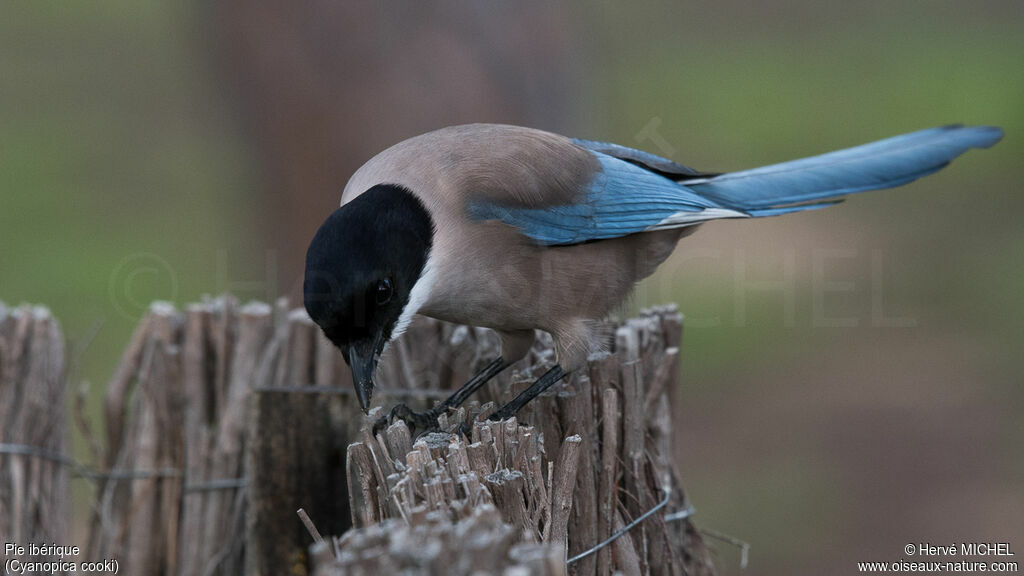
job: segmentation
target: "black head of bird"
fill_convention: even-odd
[[[402,314],[410,300],[410,294],[426,263],[432,240],[432,224],[429,214],[417,198],[399,186],[379,185],[332,213],[317,231],[307,251],[304,287],[304,305],[310,316],[333,344],[339,348],[352,371],[354,388],[362,409],[368,410],[374,387],[374,374],[380,355],[393,334],[409,321]]]

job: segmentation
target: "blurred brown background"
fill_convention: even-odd
[[[305,244],[337,202],[348,175],[373,154],[398,140],[444,125],[476,121],[516,123],[648,149],[706,170],[742,169],[953,122],[996,124],[1008,131],[1005,140],[990,151],[969,153],[945,171],[899,190],[863,195],[830,210],[751,222],[716,222],[684,241],[668,264],[640,288],[633,306],[675,301],[688,316],[679,461],[701,525],[750,542],[752,574],[850,573],[856,561],[899,559],[907,542],[1007,541],[1024,550],[1024,424],[1020,350],[1024,335],[1024,231],[1020,225],[1024,108],[1024,11],[1018,1],[824,2],[566,3],[397,3],[173,2],[152,0],[95,4],[7,3],[0,10],[0,244],[0,300],[48,303],[75,345],[75,378],[104,383],[142,310],[155,297],[182,302],[229,289],[243,299],[298,295]],[[721,573],[738,573],[735,549],[718,546]]]

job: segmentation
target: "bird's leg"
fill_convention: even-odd
[[[415,412],[403,403],[394,406],[388,415],[382,417],[375,422],[373,428],[374,435],[398,419],[406,422],[414,436],[417,428],[421,430],[435,430],[438,426],[438,417],[447,410],[459,407],[466,399],[509,365],[500,357],[491,362],[456,391],[443,401],[427,411],[421,412]]]
[[[556,364],[526,389],[505,405],[496,412],[490,416],[490,420],[500,420],[505,419],[517,414],[519,410],[568,374],[560,366]]]

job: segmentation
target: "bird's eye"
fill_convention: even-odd
[[[389,278],[385,278],[378,283],[376,293],[376,302],[378,306],[383,305],[390,301],[393,295],[393,286],[391,281]]]

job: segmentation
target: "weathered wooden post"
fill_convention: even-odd
[[[248,458],[250,506],[247,525],[246,575],[307,574],[308,560],[305,554],[311,539],[295,514],[297,508],[307,508],[327,531],[347,528],[347,514],[343,452],[347,436],[345,428],[353,416],[354,398],[302,390],[318,385],[329,386],[334,382],[335,357],[333,349],[316,345],[320,332],[303,312],[295,311],[287,316],[261,360],[260,374],[256,377],[251,405]]]
[[[0,302],[0,542],[20,543],[47,542],[67,543],[69,538],[70,508],[67,467],[64,457],[67,444],[65,401],[65,348],[60,326],[46,308],[25,306],[10,310]]]
[[[688,517],[666,522],[666,513],[686,510],[687,503],[671,462],[671,409],[667,392],[679,385],[678,355],[682,318],[672,307],[651,310],[607,333],[611,351],[592,357],[587,370],[571,375],[567,382],[530,404],[519,417],[498,423],[486,420],[494,405],[474,403],[446,417],[447,432],[428,434],[412,443],[404,424],[398,423],[372,438],[364,428],[361,439],[348,447],[348,481],[354,530],[316,546],[317,575],[366,574],[422,569],[429,573],[434,559],[416,556],[425,538],[442,550],[449,574],[522,569],[504,531],[489,531],[479,537],[493,539],[485,556],[471,546],[448,546],[447,534],[468,521],[479,507],[494,507],[518,544],[532,546],[531,557],[568,559],[568,565],[554,562],[572,574],[712,574],[710,557]],[[537,345],[516,373],[503,375],[479,399],[510,398],[552,362],[550,345]],[[488,347],[476,358],[486,358],[493,344],[484,333],[476,331],[460,343]],[[462,421],[472,422],[471,438],[463,438],[455,432]],[[532,569],[545,570],[543,561]]]

